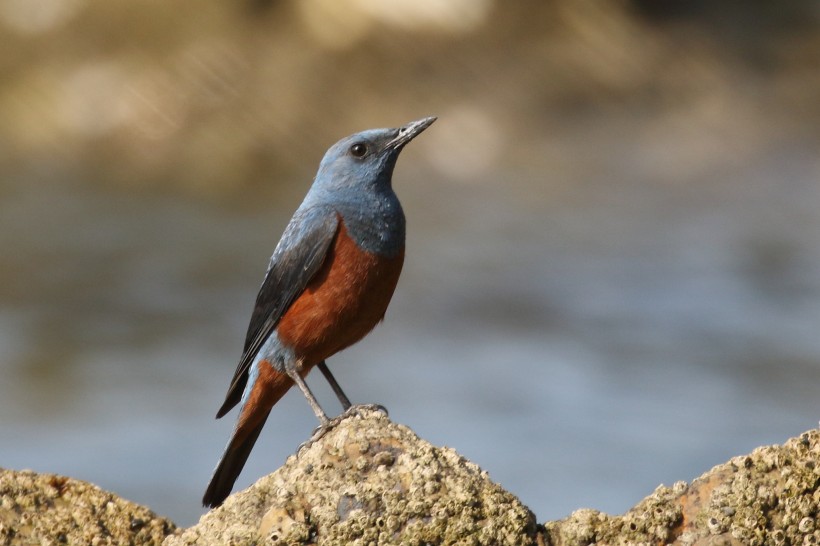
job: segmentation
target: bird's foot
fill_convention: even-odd
[[[333,418],[323,422],[315,428],[310,438],[298,446],[297,453],[304,448],[308,447],[323,437],[324,435],[346,419],[353,416],[358,416],[362,417],[362,411],[378,411],[388,416],[388,411],[384,406],[377,404],[357,404],[351,406],[341,414]]]
[[[337,418],[335,418],[321,424],[315,428],[310,438],[298,446],[297,453],[303,449],[308,447],[320,439],[338,423]]]
[[[383,406],[379,404],[357,404],[353,405],[346,409],[340,417],[344,418],[355,415],[362,416],[362,410],[373,411],[378,411],[382,413],[386,416],[389,415],[387,409]]]

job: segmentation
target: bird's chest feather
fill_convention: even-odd
[[[279,339],[293,350],[308,365],[312,365],[353,344],[366,335],[382,319],[397,284],[404,258],[403,247],[390,258],[362,250],[350,236],[344,223],[340,221],[340,226],[330,250],[321,268],[283,316],[277,328]]]
[[[356,243],[358,247],[370,253],[385,256],[394,256],[404,249],[405,235],[405,217],[400,203],[395,194],[391,190],[378,193],[367,193],[361,192],[355,195],[346,195],[335,202],[334,207],[345,225],[346,232]]]

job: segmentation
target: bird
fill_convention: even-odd
[[[354,408],[327,366],[326,359],[360,340],[382,321],[397,284],[404,260],[406,223],[404,213],[392,185],[392,177],[397,158],[404,147],[437,119],[431,116],[394,128],[366,130],[343,138],[329,148],[321,161],[316,175],[302,203],[294,213],[272,255],[251,316],[242,354],[224,400],[215,417],[221,418],[238,404],[240,408],[231,437],[216,467],[202,500],[206,507],[218,507],[229,495],[274,405],[294,384],[301,390],[320,422],[318,431],[328,427],[330,421],[303,379],[314,366],[319,367],[346,412]]]

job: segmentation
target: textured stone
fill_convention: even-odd
[[[175,525],[165,518],[159,517],[146,508],[123,499],[86,482],[51,474],[38,474],[31,471],[17,471],[0,469],[0,545],[7,546],[42,544],[46,545],[75,544],[100,546],[107,545],[159,545],[167,535],[175,531]]]
[[[527,545],[536,541],[536,527],[534,515],[513,496],[491,481],[485,472],[450,449],[435,447],[420,439],[406,427],[393,423],[380,411],[362,410],[359,414],[344,419],[319,440],[303,448],[274,473],[261,479],[249,489],[229,497],[224,505],[203,516],[199,524],[166,541],[166,546],[225,544],[322,544],[400,544]]]
[[[764,546],[808,546],[820,543],[816,522],[820,492],[820,431],[812,430],[788,441],[784,445],[758,448],[749,455],[736,457],[714,468],[689,484],[678,482],[671,488],[662,486],[623,516],[611,516],[591,510],[579,510],[562,521],[546,523],[544,541],[555,546],[597,545],[679,544],[683,546],[730,545]]]
[[[775,546],[811,546],[820,544],[820,527],[817,523],[820,500],[820,431],[812,430],[779,446],[763,447],[716,467],[689,484],[679,481],[671,487],[662,486],[622,516],[612,516],[590,509],[579,510],[563,520],[538,526],[532,513],[511,494],[490,481],[485,472],[450,449],[434,447],[377,411],[363,410],[341,421],[322,438],[300,449],[284,466],[246,490],[229,497],[223,506],[204,515],[198,524],[181,532],[168,520],[90,484],[60,476],[0,470],[0,546],[29,544],[156,545],[162,542],[166,546],[226,544],[230,545],[341,544],[366,545],[403,544],[584,546],[588,545]]]

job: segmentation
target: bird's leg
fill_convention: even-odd
[[[341,417],[352,414],[358,414],[360,409],[380,411],[387,416],[388,412],[385,407],[378,404],[358,404],[353,406],[337,382],[327,366],[324,360],[317,364],[341,403],[344,411]]]
[[[285,370],[288,375],[300,389],[310,405],[320,423],[320,428],[326,427],[329,422],[328,417],[322,409],[315,397],[297,370],[291,365],[286,365]]]
[[[345,411],[351,407],[351,404],[348,398],[345,394],[327,366],[326,362],[323,360],[317,364],[317,365],[335,393]]]
[[[324,375],[343,407],[343,415],[341,417],[352,414],[358,414],[360,409],[380,411],[387,416],[388,412],[385,407],[378,404],[362,404],[352,405],[330,371],[325,361],[321,361],[317,365]]]

